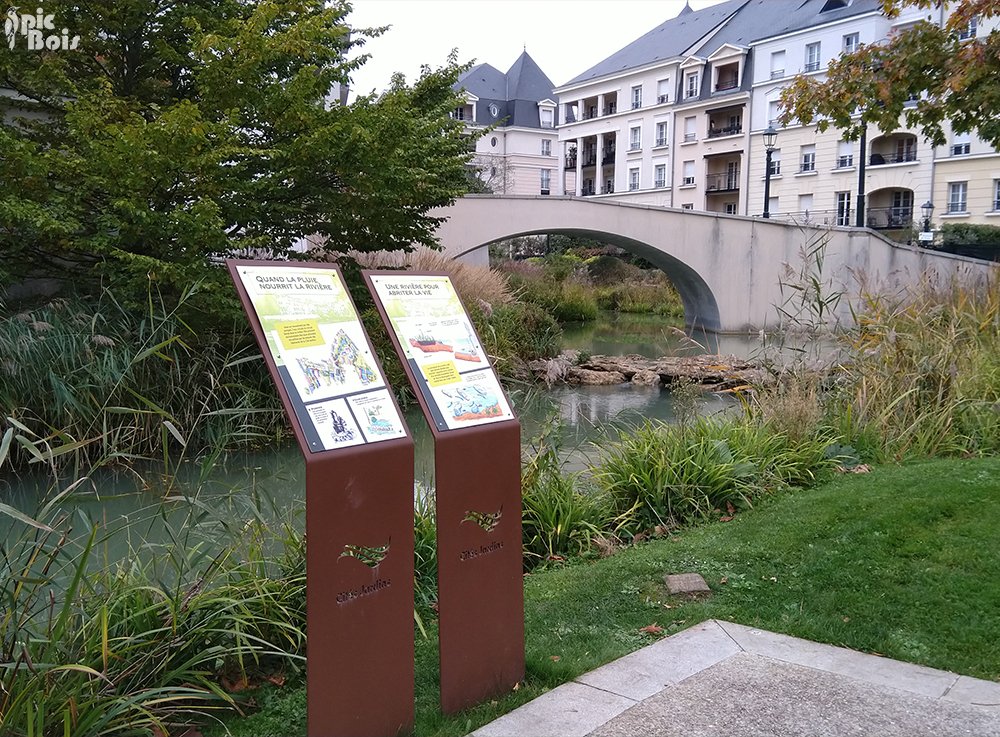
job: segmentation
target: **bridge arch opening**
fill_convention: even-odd
[[[682,261],[647,243],[607,231],[582,228],[546,228],[529,230],[513,230],[509,233],[454,253],[456,258],[473,255],[484,249],[488,254],[488,248],[493,244],[520,237],[546,234],[561,235],[598,240],[623,249],[646,260],[665,273],[679,294],[684,308],[686,326],[717,333],[721,328],[720,312],[716,298],[706,281],[693,269]]]

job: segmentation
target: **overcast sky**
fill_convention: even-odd
[[[352,94],[383,90],[394,72],[402,71],[410,82],[417,77],[421,64],[441,66],[452,48],[458,48],[460,61],[474,60],[507,71],[525,48],[556,86],[561,85],[683,10],[685,0],[353,0],[354,10],[348,19],[353,27],[393,26],[381,37],[367,42],[364,49],[373,56],[353,77]],[[723,0],[689,0],[695,10],[717,4]]]

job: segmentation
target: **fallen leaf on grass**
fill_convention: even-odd
[[[233,681],[224,675],[221,679],[221,684],[226,691],[230,693],[238,693],[246,690],[251,687],[251,686],[246,677],[242,676]]]
[[[723,585],[728,584],[728,577],[725,576],[721,578],[719,583]]]
[[[266,676],[266,680],[275,686],[280,687],[284,686],[286,679],[285,675],[280,673],[277,673]]]
[[[656,635],[660,634],[664,631],[662,627],[658,626],[655,622],[653,624],[640,628],[639,631],[647,634]]]

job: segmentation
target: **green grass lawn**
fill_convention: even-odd
[[[437,714],[437,647],[433,626],[417,643],[417,735],[462,735],[556,685],[656,640],[639,629],[655,623],[668,635],[709,618],[718,618],[987,679],[1000,678],[1000,458],[979,460],[946,460],[875,469],[871,474],[846,475],[813,490],[780,494],[729,522],[688,529],[671,538],[637,545],[603,560],[586,561],[530,575],[525,580],[528,676],[518,692],[447,719]],[[237,735],[305,734],[305,696],[302,684],[258,696],[264,708],[250,718],[229,721],[228,728]],[[702,603],[671,600],[664,591],[663,574],[690,571],[702,573],[714,593]]]

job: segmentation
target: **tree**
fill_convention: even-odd
[[[409,248],[411,243],[432,244],[437,220],[427,213],[464,192],[467,151],[461,123],[447,116],[459,103],[451,87],[462,70],[453,55],[441,69],[426,68],[411,87],[398,75],[386,91],[343,106],[327,102],[333,84],[345,83],[366,58],[357,49],[384,29],[347,29],[347,0],[82,0],[47,0],[44,10],[80,39],[76,49],[30,50],[20,37],[0,46],[0,87],[14,91],[0,111],[0,244],[4,257],[0,286],[39,276],[145,291],[148,276],[166,294],[177,294],[197,279],[205,283],[201,295],[231,299],[232,290],[223,271],[210,265],[220,256],[263,252],[275,257],[289,256],[296,239],[317,234],[331,251]]]
[[[891,36],[885,43],[866,45],[830,63],[825,81],[799,76],[782,92],[782,123],[787,124],[797,120],[807,125],[815,120],[821,132],[831,125],[844,130],[849,140],[859,137],[863,123],[875,123],[884,134],[894,131],[902,117],[909,127],[917,128],[936,146],[948,142],[941,123],[949,119],[954,132],[974,132],[995,147],[1000,147],[1000,30],[963,39],[972,22],[980,24],[1000,15],[1000,0],[961,0],[950,4],[951,13],[943,27],[924,21]],[[883,11],[890,17],[896,17],[903,7],[938,8],[939,0],[882,0]],[[916,105],[904,105],[908,100],[917,100]]]

